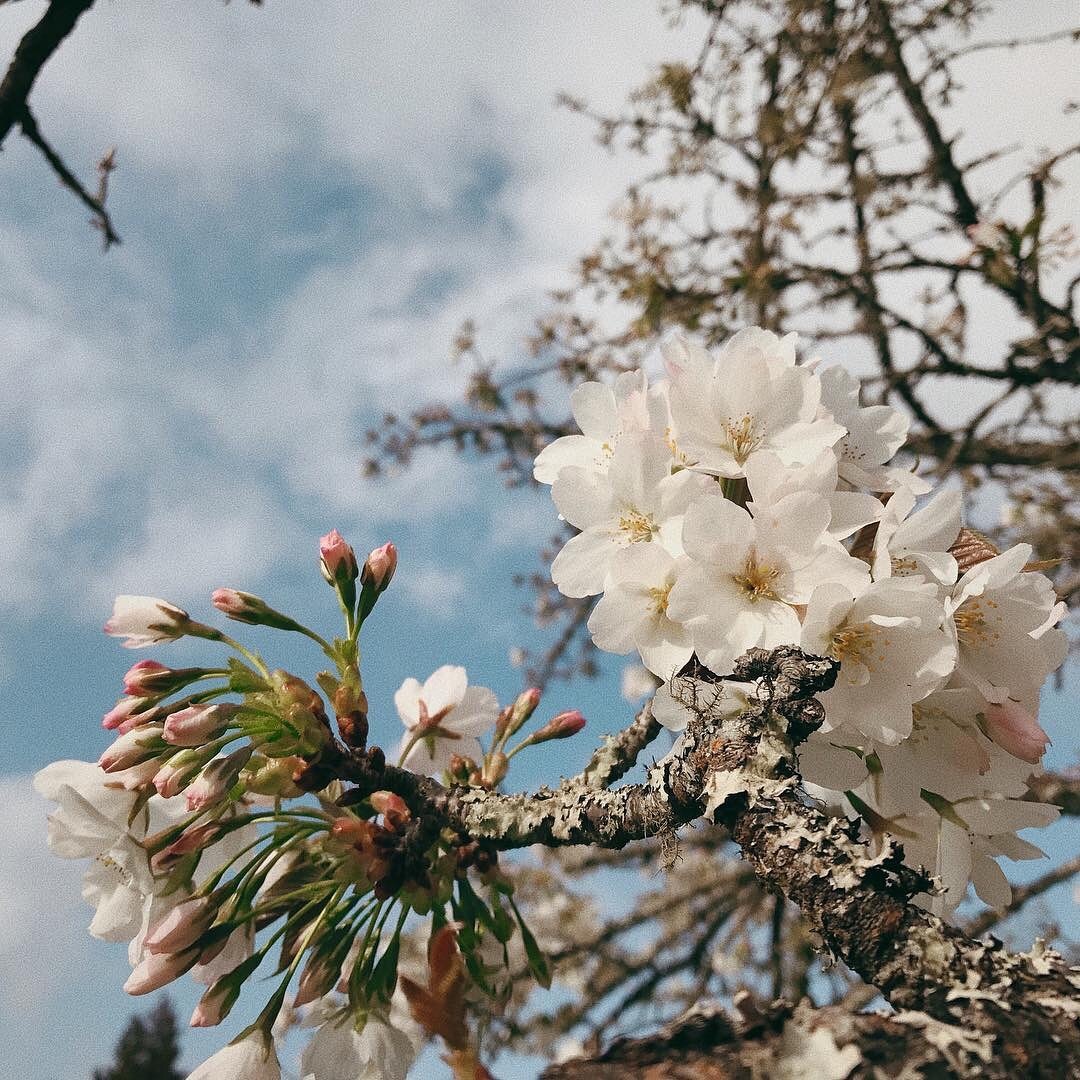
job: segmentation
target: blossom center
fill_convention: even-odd
[[[879,635],[866,623],[852,625],[845,624],[837,628],[834,632],[827,651],[829,655],[842,663],[847,659],[859,663],[871,671],[875,670],[874,661],[885,662],[884,649],[890,644],[887,639],[879,640]]]
[[[959,640],[965,645],[976,647],[992,645],[1000,638],[1000,633],[993,629],[988,622],[986,615],[977,599],[971,599],[953,614]],[[996,606],[992,601],[988,601],[989,606]]]
[[[674,583],[672,582],[664,586],[650,588],[648,592],[653,610],[656,615],[666,615],[668,607],[669,597]]]
[[[754,418],[748,413],[737,419],[728,418],[723,424],[723,428],[728,440],[730,450],[737,463],[744,464],[752,452],[762,440],[762,435],[757,432]]]
[[[775,601],[781,599],[775,589],[775,584],[781,573],[780,568],[758,562],[756,552],[751,552],[747,557],[741,573],[734,576],[734,581],[747,596],[750,601],[767,600]]]
[[[620,531],[627,537],[629,543],[649,542],[659,530],[651,515],[644,514],[635,509],[629,509],[622,514],[619,520]]]
[[[117,876],[124,886],[131,887],[133,880],[132,875],[107,851],[98,854],[94,859],[108,870],[113,872]]]

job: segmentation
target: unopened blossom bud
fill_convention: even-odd
[[[294,1007],[300,1007],[326,995],[333,989],[341,972],[342,957],[332,952],[315,952],[307,962],[298,982],[297,990],[293,1003]]]
[[[139,697],[127,696],[121,698],[113,708],[103,716],[102,726],[109,730],[117,730],[121,733],[151,721],[157,716],[154,699]]]
[[[194,944],[209,928],[217,912],[216,906],[206,897],[196,897],[182,902],[173,908],[150,929],[145,940],[145,947],[149,953],[175,953],[183,950]]]
[[[192,967],[198,959],[198,949],[190,949],[179,953],[148,953],[142,961],[134,968],[123,987],[128,994],[135,996],[146,994],[166,985],[182,975]]]
[[[272,608],[260,598],[250,593],[228,588],[219,588],[212,593],[211,600],[213,606],[232,620],[248,624],[268,626],[274,628],[288,630],[300,629],[295,620]]]
[[[379,592],[385,591],[392,579],[397,568],[398,558],[397,549],[393,543],[387,543],[372,551],[367,558],[361,573],[361,582],[364,588],[369,588]]]
[[[163,798],[171,798],[178,794],[192,782],[206,763],[208,754],[195,748],[189,748],[174,754],[161,764],[153,776],[153,783],[159,795]]]
[[[586,718],[577,710],[570,710],[558,714],[540,729],[528,738],[527,743],[533,745],[541,742],[570,737],[581,731],[586,724]]]
[[[470,758],[456,753],[451,755],[447,768],[447,772],[451,782],[459,784],[469,784],[472,776],[477,773],[476,763]]]
[[[124,676],[124,693],[136,697],[163,696],[173,693],[202,677],[217,673],[211,669],[197,668],[172,669],[153,660],[143,660],[135,664]]]
[[[151,859],[151,867],[156,874],[167,873],[185,856],[210,846],[218,840],[222,834],[221,825],[215,821],[187,829],[171,844],[154,854]]]
[[[518,731],[525,722],[532,716],[539,704],[541,697],[541,691],[537,688],[533,687],[522,692],[509,707],[501,712],[495,731],[495,736],[497,740],[509,738]]]
[[[238,999],[242,987],[245,981],[253,972],[261,959],[260,954],[255,954],[216,981],[203,995],[192,1014],[189,1024],[194,1027],[207,1027],[219,1025],[227,1016]],[[209,960],[205,951],[200,956],[200,961],[205,963]],[[221,946],[225,944],[226,939],[222,939]]]
[[[332,586],[340,586],[355,582],[360,572],[354,550],[335,528],[319,539],[320,569],[325,580]]]
[[[175,640],[185,635],[192,624],[189,615],[180,608],[158,598],[132,595],[121,595],[116,597],[112,616],[104,626],[105,634],[124,638],[123,645],[128,648],[139,648],[162,642]]]
[[[112,744],[100,757],[98,764],[107,773],[117,772],[129,768],[157,755],[164,746],[162,738],[163,726],[160,722],[137,727],[121,735]]]
[[[190,706],[168,715],[164,722],[164,740],[174,746],[192,747],[200,746],[221,734],[225,729],[229,722],[241,709],[238,705],[231,703],[205,703]]]
[[[1041,761],[1050,740],[1033,715],[1017,702],[1008,700],[1001,704],[990,704],[985,711],[985,730],[988,737],[1002,749],[1016,758],[1034,765]]]
[[[198,777],[185,791],[185,800],[189,811],[201,810],[220,801],[235,784],[241,771],[252,754],[252,747],[247,745],[222,758],[216,758],[205,766]]]
[[[143,762],[121,771],[110,774],[110,781],[117,784],[127,791],[136,791],[147,787],[153,780],[159,768],[159,762],[157,758],[150,758]]]

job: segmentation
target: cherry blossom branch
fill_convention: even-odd
[[[875,851],[858,838],[858,824],[828,816],[807,802],[798,785],[794,747],[820,724],[824,712],[813,697],[832,686],[838,665],[785,645],[770,652],[754,649],[736,664],[735,679],[760,682],[759,704],[736,716],[694,715],[675,750],[649,770],[645,782],[613,791],[570,786],[521,796],[445,787],[432,780],[392,768],[378,772],[346,759],[337,775],[358,784],[356,793],[382,786],[403,797],[413,811],[499,849],[584,844],[616,848],[645,836],[670,831],[701,815],[725,825],[762,881],[798,905],[810,930],[819,935],[830,952],[879,989],[895,1008],[926,1013],[928,1021],[963,1026],[994,1049],[995,1060],[1012,1073],[1041,1064],[1026,1075],[1060,1075],[1063,1064],[1080,1068],[1080,1042],[1073,1017],[1080,1006],[1080,973],[1071,973],[1059,956],[1048,950],[1012,955],[996,943],[977,942],[911,902],[931,886],[930,878],[904,865],[901,846],[888,839]]]

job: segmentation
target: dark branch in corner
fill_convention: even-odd
[[[91,193],[66,165],[59,154],[44,137],[29,107],[29,95],[43,66],[74,28],[80,17],[93,6],[94,0],[52,0],[41,19],[23,36],[0,85],[0,149],[12,127],[17,124],[28,141],[40,151],[64,187],[71,191],[93,213],[92,224],[101,231],[105,250],[120,241],[105,206],[109,176],[115,166],[115,151],[111,150],[103,156],[97,167],[99,181],[96,195]]]
[[[14,124],[21,122],[26,110],[30,92],[42,68],[58,47],[73,30],[80,17],[93,6],[95,0],[52,0],[41,19],[27,31],[17,46],[11,62],[0,84],[0,148]]]

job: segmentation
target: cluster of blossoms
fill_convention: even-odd
[[[515,905],[512,884],[499,868],[495,851],[415,818],[403,798],[378,786],[387,774],[386,752],[369,741],[369,707],[359,668],[361,629],[396,572],[397,552],[391,543],[377,549],[360,565],[351,546],[334,530],[320,541],[320,568],[344,615],[344,635],[331,641],[249,593],[220,588],[211,596],[215,609],[233,621],[305,635],[333,664],[310,684],[292,673],[271,669],[258,653],[165,600],[141,596],[119,596],[105,630],[136,649],[193,637],[215,643],[231,654],[215,668],[171,668],[153,660],[137,661],[124,676],[123,695],[102,722],[116,736],[97,763],[62,760],[43,769],[34,780],[38,792],[58,805],[49,818],[49,845],[60,857],[91,859],[82,894],[96,909],[89,931],[104,940],[128,941],[132,972],[124,987],[130,994],[145,994],[188,974],[207,988],[191,1018],[192,1026],[216,1026],[228,1016],[245,984],[274,951],[278,984],[256,1021],[193,1073],[195,1080],[279,1080],[276,1037],[294,1020],[315,1030],[300,1060],[303,1080],[404,1079],[424,1039],[436,1033],[458,1054],[447,1032],[414,1022],[405,998],[422,1000],[430,992],[398,969],[404,931],[440,937],[442,964],[487,998],[487,1011],[508,999],[511,947],[540,981],[548,981],[546,963]],[[424,682],[407,678],[394,697],[404,730],[396,759],[401,768],[491,790],[503,780],[512,758],[527,747],[580,732],[585,720],[577,711],[559,714],[507,746],[539,708],[539,691],[527,690],[502,709],[490,689],[469,686],[464,668],[444,665]],[[478,737],[492,734],[486,751]]]
[[[861,406],[857,381],[842,368],[797,363],[795,338],[751,328],[736,335],[715,354],[680,340],[663,349],[667,378],[651,387],[641,369],[621,374],[612,386],[587,382],[572,394],[573,413],[582,434],[557,439],[538,454],[533,475],[548,485],[561,517],[577,531],[551,564],[554,583],[568,597],[600,596],[587,625],[598,648],[620,654],[635,652],[662,684],[651,705],[658,721],[677,732],[686,725],[690,708],[742,708],[751,687],[692,678],[691,658],[722,678],[747,649],[792,644],[839,661],[838,682],[821,699],[827,720],[800,753],[802,773],[821,797],[861,817],[870,833],[902,838],[907,860],[939,876],[945,889],[926,902],[940,912],[953,909],[971,882],[985,903],[1003,907],[1011,893],[995,857],[1032,858],[1042,853],[1015,833],[1054,820],[1056,809],[1022,799],[1049,741],[1036,720],[1040,686],[1064,658],[1068,642],[1056,625],[1065,613],[1046,577],[1031,567],[1031,547],[1022,543],[1003,553],[962,526],[960,493],[947,489],[932,495],[925,480],[893,461],[906,439],[907,419],[888,405]]]

